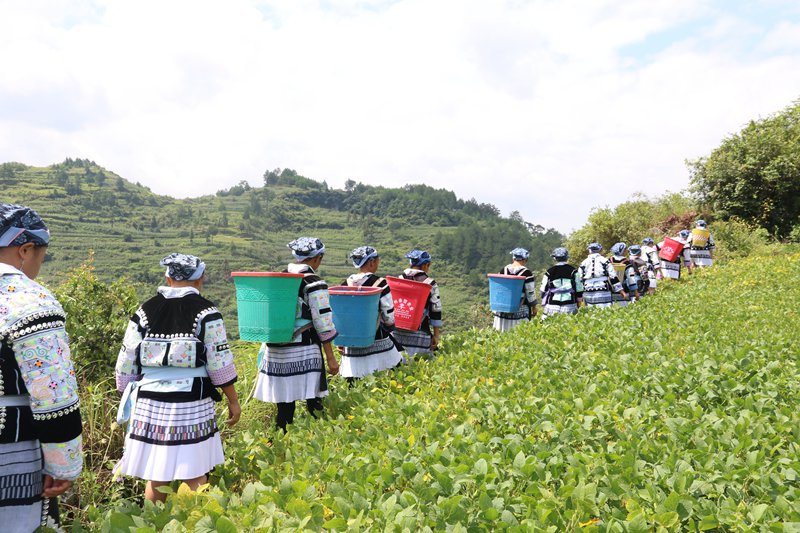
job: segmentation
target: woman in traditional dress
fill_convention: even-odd
[[[662,271],[664,277],[676,280],[679,280],[681,276],[682,266],[689,266],[690,262],[689,257],[689,250],[686,246],[688,243],[687,239],[689,235],[689,230],[681,230],[675,238],[673,239],[683,245],[682,251],[677,256],[674,261],[668,261],[662,257],[661,261]],[[658,249],[664,248],[664,240],[658,244]]]
[[[196,256],[174,253],[161,260],[160,265],[166,268],[166,286],[159,287],[156,295],[143,303],[130,320],[116,364],[116,381],[118,390],[123,393],[118,416],[119,423],[129,421],[123,456],[115,471],[119,475],[128,475],[147,480],[145,496],[150,501],[164,501],[167,495],[156,489],[175,480],[181,480],[194,490],[208,481],[208,474],[215,466],[225,462],[215,412],[215,402],[220,400],[219,387],[228,400],[228,426],[237,423],[241,411],[234,385],[237,375],[222,316],[213,303],[201,296],[206,265]]]
[[[391,335],[395,328],[394,307],[391,292],[386,279],[376,275],[380,262],[380,256],[375,248],[368,246],[363,246],[353,250],[350,255],[354,267],[359,269],[359,272],[351,275],[344,281],[344,285],[355,287],[377,287],[382,289],[378,304],[379,312],[379,320],[375,336],[375,342],[369,347],[344,347],[340,368],[341,375],[349,379],[360,378],[381,371],[396,367],[402,362],[402,356]]]
[[[589,254],[579,267],[584,289],[583,296],[586,307],[607,308],[613,305],[612,293],[620,293],[627,300],[627,295],[624,290],[614,268],[609,260],[601,255],[602,247],[599,243],[595,242],[588,245]]]
[[[642,247],[636,244],[632,244],[629,249],[629,262],[634,270],[634,275],[637,297],[640,298],[649,293],[649,286],[650,280],[648,276],[648,264],[642,257]]]
[[[0,530],[6,533],[29,533],[40,526],[55,525],[48,519],[50,500],[66,491],[81,472],[83,464],[81,426],[77,385],[65,328],[65,314],[62,307],[50,291],[34,281],[44,260],[50,237],[47,227],[36,212],[24,206],[4,203],[0,205]]]
[[[642,257],[647,264],[647,276],[649,281],[648,288],[648,294],[654,294],[658,281],[663,275],[661,271],[661,261],[658,255],[659,248],[651,237],[645,237],[642,242]]]
[[[691,254],[690,241],[691,233],[688,229],[684,229],[679,232],[677,240],[679,240],[684,246],[681,255],[683,268],[684,266],[691,275],[693,268]]]
[[[297,400],[305,400],[308,413],[315,417],[323,411],[322,398],[328,394],[324,363],[322,357],[324,351],[329,371],[333,376],[339,372],[339,364],[334,355],[332,343],[337,334],[333,322],[329,299],[328,285],[317,273],[325,252],[325,247],[320,239],[313,237],[301,237],[287,244],[297,262],[288,264],[286,272],[304,275],[299,287],[294,336],[289,343],[263,343],[259,355],[260,363],[254,397],[263,401],[277,404],[276,427],[286,432],[287,425],[293,423]]]
[[[431,288],[427,301],[422,321],[417,331],[396,330],[394,336],[407,352],[410,357],[418,353],[431,353],[437,349],[440,339],[440,331],[442,324],[442,304],[438,286],[433,278],[429,277],[429,272],[431,264],[431,255],[426,251],[416,249],[409,252],[405,257],[409,259],[410,265],[399,277],[403,279],[407,279],[429,284]]]
[[[688,238],[688,244],[690,260],[693,267],[704,267],[713,265],[712,251],[715,247],[714,239],[707,227],[707,223],[703,219],[696,221],[696,226],[691,232]]]
[[[575,314],[583,298],[583,284],[579,270],[572,265],[568,264],[569,254],[566,248],[560,247],[553,250],[551,256],[556,264],[548,269],[543,275],[540,289],[543,307],[543,318],[550,315],[566,313]]]
[[[529,251],[523,248],[516,248],[511,251],[512,263],[507,265],[501,270],[499,274],[525,277],[522,293],[520,295],[520,302],[518,310],[512,313],[498,312],[493,312],[494,317],[493,326],[495,330],[504,331],[509,331],[518,325],[530,320],[536,315],[537,309],[536,287],[533,272],[527,268],[529,257]]]
[[[624,308],[638,297],[638,286],[635,275],[635,271],[630,262],[625,256],[625,251],[627,247],[626,243],[618,242],[611,247],[612,255],[608,258],[625,290],[618,292],[613,295],[614,304]]]

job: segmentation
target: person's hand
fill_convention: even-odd
[[[337,375],[339,372],[340,367],[338,362],[334,357],[330,357],[327,362],[328,370],[329,373],[333,376]]]
[[[42,496],[46,498],[50,498],[58,496],[62,494],[72,485],[72,481],[66,480],[56,479],[47,474],[44,474]]]
[[[627,300],[628,299],[628,295],[626,291],[622,290],[621,293],[622,297]]]
[[[237,402],[228,402],[228,418],[226,422],[227,426],[232,426],[236,424],[239,420],[241,415],[241,405]]]
[[[434,335],[432,336],[431,345],[431,350],[435,350],[438,348],[439,342],[439,335]]]

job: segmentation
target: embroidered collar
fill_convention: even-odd
[[[301,263],[290,263],[287,267],[288,272],[292,273],[315,274],[314,269],[307,264]]]
[[[15,275],[26,275],[16,268],[9,264],[0,262],[0,275],[8,275],[6,274]]]
[[[201,294],[196,288],[192,287],[179,287],[159,286],[158,289],[158,293],[168,299],[176,298],[180,298],[186,296],[190,294]]]

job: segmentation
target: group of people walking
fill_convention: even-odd
[[[624,307],[655,291],[659,280],[665,278],[680,279],[682,266],[690,272],[695,269],[713,265],[712,253],[716,245],[705,221],[700,219],[693,230],[681,230],[674,239],[681,247],[670,261],[659,256],[665,241],[656,244],[651,237],[644,238],[641,245],[618,242],[611,247],[611,254],[607,257],[602,255],[602,244],[595,242],[588,245],[588,255],[577,268],[569,263],[569,253],[565,247],[556,248],[551,255],[555,263],[543,274],[537,295],[536,282],[532,273],[527,267],[529,252],[523,248],[512,249],[512,263],[501,269],[500,274],[525,277],[518,311],[508,313],[495,311],[493,326],[496,330],[506,331],[536,316],[540,297],[543,308],[542,318],[558,313],[577,313],[580,306],[602,308],[616,305]]]
[[[214,304],[201,295],[206,264],[196,256],[174,252],[159,262],[165,270],[165,284],[131,316],[115,366],[116,385],[121,397],[116,420],[127,425],[123,455],[114,470],[118,476],[132,476],[147,480],[145,498],[156,502],[166,497],[158,488],[177,479],[194,489],[207,481],[211,470],[225,461],[214,407],[224,394],[228,409],[227,425],[235,425],[242,414],[235,386],[238,376],[222,316]],[[66,332],[64,310],[51,292],[34,281],[43,262],[51,234],[35,210],[15,204],[0,204],[0,520],[4,531],[26,533],[53,521],[58,512],[50,500],[65,492],[82,470],[81,421],[77,384]],[[317,274],[326,252],[321,239],[303,236],[287,244],[295,260],[284,271],[303,275],[297,297],[294,337],[287,343],[263,343],[259,351],[255,399],[276,404],[275,428],[285,431],[294,420],[296,401],[305,401],[308,414],[319,416],[328,388],[326,373],[343,375],[350,383],[376,372],[393,369],[415,355],[432,353],[439,346],[442,323],[442,301],[436,281],[430,276],[431,256],[426,250],[412,250],[406,256],[410,264],[398,277],[430,285],[422,322],[416,332],[395,328],[393,297],[386,279],[379,275],[380,255],[372,246],[359,246],[349,254],[356,272],[341,282],[343,286],[380,288],[378,325],[371,346],[335,348],[336,331],[326,281]],[[553,250],[554,265],[546,271],[538,288],[544,315],[577,312],[579,306],[602,307],[624,305],[647,293],[668,270],[651,238],[639,245],[614,244],[610,258],[599,255],[603,247],[592,242],[589,255],[577,268],[569,264],[566,248]],[[516,248],[502,273],[526,278],[518,312],[495,316],[494,327],[505,330],[537,315],[537,289],[526,249]],[[691,232],[686,238],[689,267],[710,265],[713,242],[709,234]]]

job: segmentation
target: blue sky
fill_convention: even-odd
[[[0,160],[46,165],[71,157],[89,158],[127,178],[173,196],[209,194],[245,179],[259,185],[265,170],[284,166],[339,188],[349,179],[388,187],[423,182],[497,205],[505,215],[518,210],[526,220],[567,232],[582,225],[592,208],[624,202],[634,191],[654,195],[687,188],[689,176],[683,161],[706,155],[726,136],[750,121],[779,111],[800,97],[800,4],[794,1],[650,0],[545,0],[525,1],[445,0],[261,0],[139,0],[54,0],[47,2],[0,2]]]

